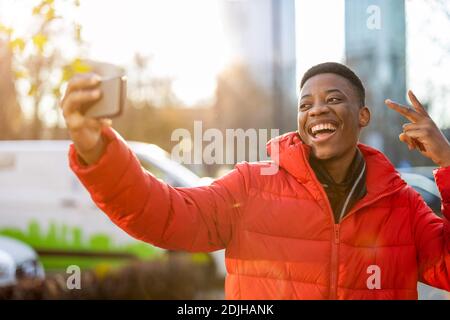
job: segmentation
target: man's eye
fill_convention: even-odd
[[[299,110],[303,110],[302,111],[309,109],[311,106],[311,104],[304,103],[299,105]]]
[[[329,98],[328,101],[328,103],[337,103],[341,102],[341,99],[334,97],[333,98]]]

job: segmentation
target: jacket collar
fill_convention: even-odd
[[[269,155],[275,163],[297,179],[300,183],[309,185],[312,181],[317,181],[312,170],[308,160],[311,149],[308,145],[304,144],[297,132],[290,132],[270,140],[267,144],[267,151]],[[357,144],[366,162],[366,178],[367,194],[364,198],[369,201],[382,195],[392,193],[407,184],[401,179],[399,174],[391,163],[383,153],[362,143]]]

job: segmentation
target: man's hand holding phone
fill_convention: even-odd
[[[103,141],[101,133],[102,127],[111,125],[111,120],[106,118],[98,117],[90,117],[85,113],[102,99],[103,93],[101,89],[102,80],[100,76],[93,74],[87,74],[85,75],[79,75],[73,78],[68,84],[65,95],[61,102],[61,106],[66,124],[71,138],[78,153],[86,164],[93,164],[100,158],[104,151],[105,147],[105,141]]]

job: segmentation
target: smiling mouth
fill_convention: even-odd
[[[331,122],[325,122],[323,123],[315,124],[308,129],[308,134],[316,141],[321,141],[326,140],[335,134],[338,128],[338,124]]]

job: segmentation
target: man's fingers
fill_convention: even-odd
[[[79,112],[75,112],[73,113],[72,113],[66,117],[65,118],[66,124],[69,130],[74,131],[81,129],[83,127],[85,119]]]
[[[407,123],[402,126],[404,132],[416,130],[422,130],[426,129],[426,125],[421,123]]]
[[[420,151],[421,151],[425,152],[426,150],[423,144],[423,143],[420,142],[418,138],[422,136],[420,136],[415,134],[409,134],[404,132],[399,135],[400,142],[401,141],[407,144],[409,150],[417,149]]]
[[[402,142],[407,144],[409,149],[411,150],[411,148],[410,144],[409,144],[405,134],[403,133],[402,132],[399,136],[399,140]]]
[[[417,147],[413,140],[406,135],[405,133],[401,133],[399,136],[399,140],[407,144],[409,150],[412,150],[416,148]]]
[[[412,91],[408,91],[408,95],[413,107],[413,108],[399,104],[388,99],[385,102],[388,107],[399,113],[413,123],[403,124],[403,133],[399,135],[399,139],[403,142],[407,143],[409,150],[416,149],[426,153],[425,145],[422,142],[426,137],[430,123],[429,122],[430,118],[424,107],[422,105]]]
[[[422,116],[422,115],[418,113],[414,110],[406,106],[401,105],[389,99],[388,99],[384,101],[386,105],[393,110],[399,113],[405,117],[412,122],[416,122],[419,121]]]
[[[101,128],[102,124],[98,119],[91,118],[87,118],[85,119],[86,123],[86,127],[93,129],[97,129]]]
[[[92,129],[96,130],[100,129],[102,125],[101,121],[98,120],[93,118],[87,118],[82,116],[79,112],[75,112],[66,118],[66,122],[68,127],[72,132],[76,132],[77,130],[85,128],[86,129]]]
[[[426,151],[424,144],[420,141],[422,140],[426,137],[427,133],[423,130],[417,129],[413,130],[404,131],[404,134],[412,141],[413,141],[416,146],[416,148],[420,150],[421,151]]]
[[[408,92],[408,94],[409,98],[415,110],[423,115],[428,117],[429,115],[425,108],[423,106],[419,101],[415,95],[410,89]]]
[[[406,136],[411,140],[412,140],[417,147],[420,151],[426,151],[424,144],[422,142],[427,140],[428,133],[424,130],[421,128],[417,128],[415,129],[411,129],[403,131]]]
[[[61,101],[60,106],[62,107],[67,99],[73,92],[93,89],[99,85],[101,80],[101,79],[98,75],[94,74],[80,74],[72,78],[67,85],[63,99]]]
[[[100,119],[100,122],[103,127],[111,127],[112,125],[112,119]]]
[[[101,98],[101,92],[98,88],[93,90],[84,90],[76,91],[69,93],[63,102],[62,101],[62,106],[64,114],[68,115],[74,112],[78,112],[83,104],[87,104],[92,103]]]
[[[86,89],[92,88],[96,86],[100,83],[101,79],[100,75],[94,74],[81,74],[76,76],[68,83],[66,91],[66,95],[72,93],[70,92]]]
[[[426,134],[423,130],[417,129],[416,130],[412,130],[404,131],[405,134],[410,138],[416,139],[420,138],[424,138],[426,135]]]

